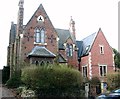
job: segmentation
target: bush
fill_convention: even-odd
[[[10,72],[10,67],[8,66],[4,66],[3,70],[2,71],[2,83],[5,84],[9,78]]]
[[[113,90],[120,87],[120,72],[116,72],[118,73],[108,74],[107,77],[108,89],[111,90]]]
[[[90,84],[95,86],[101,84],[100,79],[98,77],[94,77],[90,80],[89,81]]]
[[[22,71],[22,77],[21,75],[22,80],[26,85],[27,87],[33,89],[31,90],[35,90],[37,94],[40,94],[40,96],[79,96],[81,92],[80,88],[81,88],[82,81],[82,77],[79,71],[71,68],[69,68],[66,66],[46,66],[40,67],[33,66],[25,68]]]
[[[20,86],[22,82],[20,76],[18,72],[15,72],[11,78],[6,82],[6,86],[10,88],[16,88]]]

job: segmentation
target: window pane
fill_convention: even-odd
[[[103,69],[104,75],[105,77],[106,75],[106,67],[105,65]]]
[[[87,67],[83,67],[83,77],[87,77]]]
[[[35,37],[35,42],[39,43],[40,41],[40,33],[39,29],[36,29],[35,32],[36,32]]]
[[[102,46],[100,46],[100,54],[104,54],[104,47]]]
[[[41,33],[41,43],[45,43],[45,32],[42,28]]]
[[[40,41],[40,34],[38,33],[36,33],[36,42],[39,43]]]
[[[85,67],[85,77],[87,77],[87,67]]]
[[[69,56],[69,45],[67,43],[66,50],[66,55]]]
[[[70,56],[73,56],[73,48],[71,44],[69,47],[69,52]]]
[[[100,66],[100,76],[104,75],[103,74],[102,70],[102,66]]]

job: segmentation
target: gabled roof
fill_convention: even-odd
[[[46,12],[42,4],[39,5],[39,6],[30,19],[26,25],[26,27],[33,18],[39,9],[43,11],[46,15],[46,16],[51,24],[52,26],[52,22],[51,22],[49,17]]]
[[[34,13],[26,25],[27,26],[35,15],[38,10],[38,8],[39,10],[41,6],[43,8],[42,4],[40,4],[40,5]]]
[[[78,53],[78,57],[79,57],[83,56],[88,55],[89,51],[90,51],[95,39],[97,35],[97,33],[94,33],[88,36],[82,40],[81,41],[77,41],[77,47],[79,48]]]
[[[56,55],[49,51],[49,50],[42,46],[35,46],[32,50],[28,55],[28,57],[32,56],[45,57],[56,57]]]
[[[73,40],[73,43],[75,41],[74,36],[73,38],[69,30],[65,29],[59,29],[57,28],[55,29],[58,35],[59,39],[59,49],[66,49],[64,47],[64,43],[66,43],[66,42],[69,38]]]

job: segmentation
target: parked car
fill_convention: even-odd
[[[107,99],[120,99],[120,89],[115,89],[117,90],[113,90],[107,97]]]
[[[106,94],[102,94],[98,96],[97,95],[96,99],[106,99]]]

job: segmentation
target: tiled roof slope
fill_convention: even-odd
[[[58,57],[58,62],[61,63],[66,63],[67,61],[60,53]]]
[[[69,30],[65,29],[60,29],[56,28],[56,31],[58,35],[59,39],[59,49],[66,49],[64,47],[64,43],[66,43],[67,39],[71,38],[73,41],[74,43],[75,41],[75,40],[73,36],[71,34]]]
[[[77,47],[79,48],[78,53],[78,57],[79,57],[83,56],[88,55],[89,51],[90,51],[96,37],[97,33],[94,33],[88,36],[82,40],[81,41],[77,41]]]
[[[32,56],[45,57],[55,57],[56,55],[49,51],[49,50],[42,46],[35,46],[32,50],[28,55],[28,56]]]

